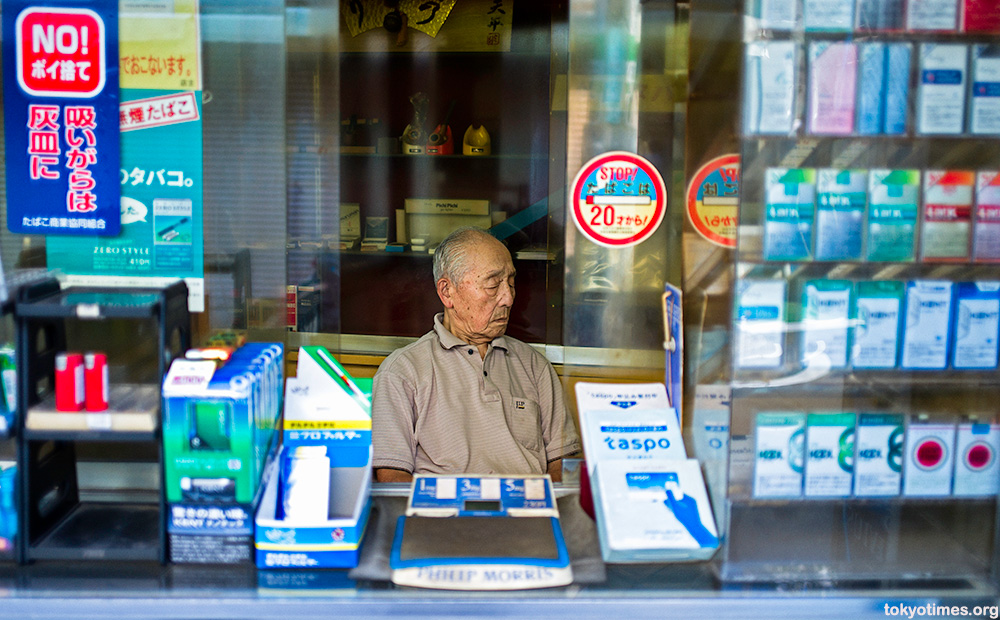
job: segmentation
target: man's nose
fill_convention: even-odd
[[[501,291],[499,303],[503,306],[511,306],[513,302],[515,294],[515,290],[513,284],[502,283],[501,286]]]

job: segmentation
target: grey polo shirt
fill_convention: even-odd
[[[440,312],[434,319],[434,329],[415,342],[393,352],[383,361],[374,377],[372,399],[374,467],[399,469],[415,473],[529,474],[547,472],[547,463],[580,450],[580,443],[576,428],[566,409],[561,382],[548,360],[528,345],[505,335],[490,342],[485,358],[481,360],[477,348],[462,341],[445,329]]]

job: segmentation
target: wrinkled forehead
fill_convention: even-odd
[[[468,257],[469,268],[467,273],[470,280],[475,281],[483,281],[493,279],[505,279],[516,274],[511,257],[505,246],[498,242],[484,241],[473,248]]]

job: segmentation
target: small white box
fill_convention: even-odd
[[[906,443],[906,457],[904,471],[903,494],[909,496],[948,496],[951,492],[954,467],[955,423],[912,421],[907,428]]]
[[[997,458],[1000,453],[1000,425],[993,423],[978,423],[970,421],[959,423],[957,430],[955,454],[956,459],[953,492],[954,496],[980,496],[984,497],[995,496],[1000,490],[1000,465]]]

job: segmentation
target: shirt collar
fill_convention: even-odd
[[[458,347],[466,347],[470,345],[460,339],[448,330],[443,324],[443,312],[435,314],[433,328],[437,335],[441,346],[446,349],[452,349]],[[508,349],[505,338],[502,334],[490,343],[491,348],[497,348],[505,351]]]

